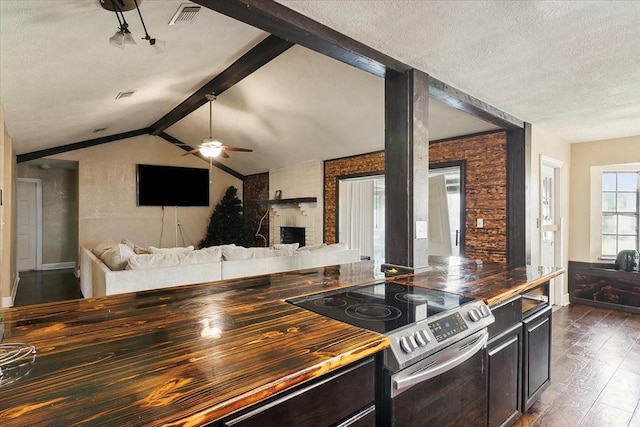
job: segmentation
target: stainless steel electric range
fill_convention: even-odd
[[[389,336],[391,346],[384,351],[384,369],[379,374],[384,398],[378,405],[378,425],[397,425],[480,426],[486,424],[486,364],[484,352],[488,338],[486,327],[495,321],[489,308],[484,302],[445,292],[386,282],[356,286],[290,300],[293,304],[340,321]]]

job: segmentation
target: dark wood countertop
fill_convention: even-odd
[[[389,345],[386,337],[327,318],[285,302],[285,298],[371,280],[371,274],[356,264],[311,270],[310,274],[286,273],[258,278],[223,282],[0,310],[5,322],[5,342],[27,342],[37,347],[36,361],[27,376],[0,388],[0,423],[3,427],[101,425],[116,426],[198,426],[225,416],[283,390],[374,354]]]
[[[472,298],[484,300],[489,306],[495,305],[512,297],[522,293],[564,273],[565,268],[527,266],[521,267],[506,267],[500,264],[488,263],[480,263],[455,257],[450,258],[430,257],[429,264],[431,271],[414,276],[410,275],[399,276],[389,280],[399,283],[441,290],[463,295]]]
[[[358,263],[244,279],[0,310],[5,322],[5,342],[25,342],[35,345],[38,354],[27,376],[0,387],[0,418],[2,426],[146,425],[199,426],[221,418],[279,392],[374,354],[388,346],[387,337],[333,320],[287,303],[284,299],[380,280],[374,276],[373,263]],[[454,292],[485,300],[492,305],[560,274],[563,270],[527,268],[506,269],[501,265],[441,260],[433,258],[431,272],[415,276],[398,276],[390,280]]]

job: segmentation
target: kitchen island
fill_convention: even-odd
[[[14,382],[7,381],[15,372],[5,371],[0,389],[0,421],[1,426],[146,425],[198,426],[224,419],[248,407],[370,359],[389,345],[388,337],[340,322],[292,305],[286,299],[379,280],[372,263],[365,262],[259,277],[1,310],[5,329],[3,343],[22,342],[33,344],[37,350],[36,361],[20,370]],[[470,295],[490,301],[501,301],[562,273],[558,269],[514,268],[464,261],[456,263],[434,259],[432,271],[419,276],[399,276],[393,279]]]

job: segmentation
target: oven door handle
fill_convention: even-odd
[[[475,341],[464,343],[460,348],[460,343],[455,347],[448,350],[444,350],[446,353],[439,357],[437,362],[428,365],[424,368],[417,371],[405,377],[394,378],[392,384],[394,389],[391,394],[396,395],[403,390],[421,382],[428,380],[456,367],[473,357],[477,352],[486,347],[488,340],[488,332],[483,332]],[[463,351],[456,355],[451,353]]]

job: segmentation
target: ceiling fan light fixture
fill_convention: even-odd
[[[209,158],[213,158],[218,156],[221,154],[222,150],[222,146],[206,145],[204,145],[199,148],[200,153],[205,157]]]

